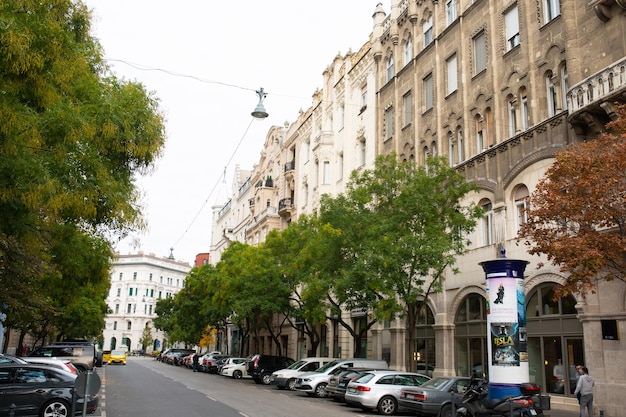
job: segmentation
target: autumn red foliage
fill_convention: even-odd
[[[546,256],[549,261],[567,274],[567,281],[560,290],[560,294],[595,292],[599,280],[625,280],[626,274],[626,104],[617,108],[618,117],[607,125],[607,131],[598,137],[569,147],[556,155],[556,161],[548,170],[529,199],[528,221],[521,227],[518,238],[528,246],[530,254]]]

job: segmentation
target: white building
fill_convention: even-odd
[[[157,300],[171,297],[183,288],[185,279],[191,267],[188,263],[176,261],[173,257],[163,258],[151,254],[147,255],[141,252],[137,254],[119,255],[113,260],[111,272],[111,287],[106,301],[110,312],[105,319],[104,339],[103,350],[108,350],[126,346],[130,351],[143,349],[141,341],[144,330],[149,325],[153,342],[145,348],[147,352],[158,351],[167,346],[168,342],[163,332],[155,329],[152,320],[156,317],[155,310]]]

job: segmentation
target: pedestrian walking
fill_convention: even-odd
[[[192,359],[193,363],[193,372],[197,372],[199,361],[199,356],[197,352],[193,355]]]
[[[587,409],[589,417],[593,417],[593,389],[595,382],[593,378],[589,375],[587,367],[583,366],[581,369],[581,373],[578,379],[577,385],[574,393],[578,396],[580,394],[579,402],[580,410],[580,417],[585,417],[585,409]]]

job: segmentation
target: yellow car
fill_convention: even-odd
[[[109,364],[116,363],[120,363],[124,365],[126,365],[126,352],[122,350],[112,350],[109,356],[109,358],[107,362]]]

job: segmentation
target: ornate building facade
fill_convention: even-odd
[[[152,320],[156,317],[155,308],[157,300],[172,297],[183,288],[185,279],[191,267],[188,263],[175,261],[173,257],[163,258],[151,254],[137,253],[139,254],[117,255],[112,264],[111,271],[111,285],[106,302],[109,307],[110,313],[105,317],[105,322],[103,350],[110,350],[124,346],[130,351],[143,349],[142,339],[145,329],[149,328],[152,341],[146,348],[147,354],[171,346],[162,331],[155,329]]]
[[[421,369],[437,375],[467,375],[488,370],[485,277],[479,262],[496,258],[505,249],[507,257],[529,261],[525,279],[530,379],[552,396],[552,407],[576,409],[574,365],[585,364],[596,380],[596,405],[608,415],[625,416],[620,399],[626,380],[626,372],[616,364],[626,362],[626,343],[618,333],[626,325],[626,287],[622,282],[600,283],[595,293],[554,299],[552,291],[566,279],[556,266],[537,267],[544,259],[529,256],[516,237],[529,196],[552,163],[556,153],[569,145],[596,137],[614,115],[614,102],[626,102],[626,4],[620,0],[391,0],[388,14],[380,3],[373,13],[373,33],[358,53],[337,57],[324,73],[324,87],[314,94],[314,104],[289,126],[270,130],[264,156],[274,155],[275,164],[260,163],[266,167],[249,183],[257,185],[269,175],[281,180],[271,197],[260,199],[264,211],[277,203],[275,222],[270,227],[283,228],[300,214],[318,210],[320,194],[342,192],[351,170],[371,166],[376,155],[396,152],[400,158],[422,165],[429,155],[446,155],[451,165],[480,188],[467,200],[478,203],[486,212],[472,236],[469,251],[457,261],[460,274],[446,276],[443,292],[423,301],[428,309],[418,324],[413,356]],[[404,368],[404,322],[400,319],[375,326],[368,334],[365,350],[369,358],[387,358],[392,368]],[[331,322],[325,329],[325,354],[344,357],[353,351],[350,338]],[[264,239],[257,219],[243,217],[232,229],[246,231],[237,239],[256,244]],[[302,356],[300,337],[293,333],[286,344],[290,356]],[[214,228],[224,224],[226,211],[214,214]],[[345,312],[346,317],[356,322],[368,319],[358,312]],[[268,140],[280,129],[282,141]],[[211,258],[219,247],[221,242],[214,239]]]

